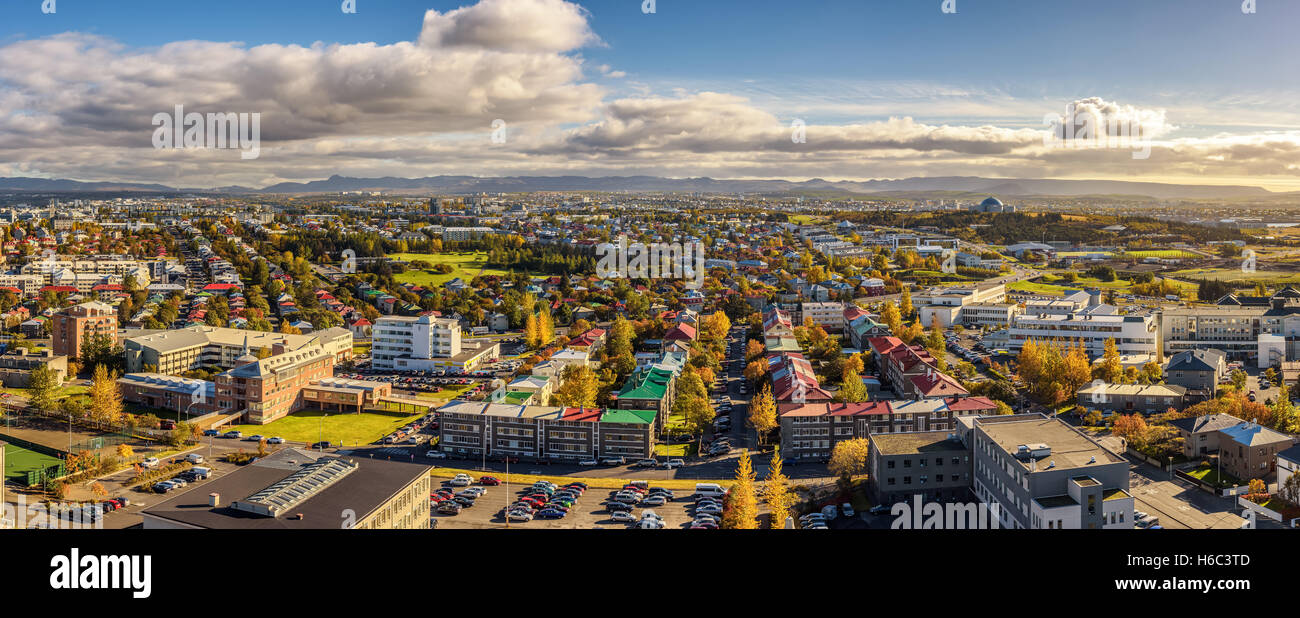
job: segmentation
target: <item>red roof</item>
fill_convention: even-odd
[[[953,397],[945,400],[946,405],[954,412],[961,411],[963,412],[968,411],[991,410],[996,409],[996,404],[992,399],[984,397]]]
[[[229,283],[214,283],[206,285],[203,289],[203,291],[228,291],[234,289],[239,289],[239,286]]]
[[[563,413],[562,420],[566,422],[598,422],[603,414],[603,409],[599,408],[565,408]]]
[[[664,340],[684,340],[693,341],[697,338],[697,333],[696,329],[688,324],[680,323],[665,333]]]
[[[931,373],[910,376],[908,380],[923,397],[960,397],[970,393],[960,383],[948,375],[936,371]]]
[[[56,293],[69,292],[74,293],[80,291],[74,286],[64,286],[49,285],[41,287],[40,292],[52,291]]]

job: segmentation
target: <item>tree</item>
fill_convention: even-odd
[[[1239,392],[1244,390],[1247,382],[1247,374],[1240,369],[1236,369],[1231,374],[1231,380],[1233,385]]]
[[[780,456],[779,447],[777,447],[773,454],[765,484],[765,497],[769,507],[771,529],[780,529],[789,515],[791,507],[795,501],[795,497],[789,486],[789,479],[783,473],[783,461]]]
[[[1293,472],[1288,476],[1286,480],[1279,489],[1280,496],[1292,504],[1300,506],[1300,473]]]
[[[300,329],[291,325],[288,320],[282,320],[280,325],[279,332],[282,334],[290,334],[301,335],[302,333]]]
[[[766,349],[763,343],[757,340],[752,339],[748,341],[746,348],[745,361],[751,361],[762,358],[766,354]]]
[[[530,314],[526,320],[524,330],[524,340],[528,349],[536,349],[540,347],[540,328],[538,319],[536,314]]]
[[[869,400],[869,394],[867,389],[860,376],[857,372],[852,371],[850,367],[845,367],[842,376],[842,382],[840,390],[836,393],[836,400],[841,402],[850,403],[864,402]]]
[[[91,417],[98,424],[112,424],[118,422],[122,415],[124,407],[121,394],[116,381],[116,375],[109,372],[105,365],[97,365],[93,374],[91,390]]]
[[[1098,365],[1096,377],[1103,380],[1108,383],[1116,384],[1121,382],[1123,375],[1123,369],[1115,338],[1107,338],[1104,344],[1103,362]]]
[[[29,398],[31,405],[42,411],[52,411],[56,405],[57,381],[57,373],[46,364],[41,364],[32,370],[29,379]]]
[[[580,366],[576,365],[565,368],[561,386],[552,394],[551,406],[595,408],[600,385],[594,372],[589,366]]]
[[[766,360],[760,358],[749,363],[745,368],[743,372],[744,377],[754,383],[759,382],[766,374],[768,370],[768,364]]]
[[[837,443],[832,451],[828,469],[837,476],[842,489],[847,491],[851,485],[852,476],[860,474],[864,468],[869,449],[869,441],[865,439],[858,439],[844,440]]]
[[[902,288],[899,309],[902,318],[906,319],[910,318],[914,311],[910,290],[907,286]]]
[[[118,457],[122,459],[129,459],[134,456],[133,448],[129,444],[123,443],[118,445],[117,449],[116,449]]]
[[[776,406],[772,395],[770,386],[765,384],[750,402],[748,423],[757,433],[760,445],[765,444],[770,432],[778,426]]]
[[[737,467],[736,480],[727,495],[723,514],[722,529],[757,529],[757,502],[755,488],[755,474],[748,450],[743,450]]]
[[[889,327],[891,334],[897,337],[903,336],[903,323],[898,306],[891,302],[886,302],[882,311],[881,316],[882,323]]]
[[[1137,437],[1143,436],[1147,430],[1147,424],[1141,415],[1136,414],[1120,415],[1114,421],[1112,425],[1112,433],[1131,442]]]

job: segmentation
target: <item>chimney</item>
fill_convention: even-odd
[[[220,506],[220,494],[215,492],[209,494],[209,498],[208,502],[209,506],[215,508]]]

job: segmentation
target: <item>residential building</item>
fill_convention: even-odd
[[[1124,315],[1103,312],[1094,307],[1063,315],[1043,314],[1027,314],[1016,316],[1008,330],[1008,346],[1012,354],[1018,354],[1026,341],[1033,340],[1039,341],[1056,340],[1081,342],[1092,357],[1103,356],[1106,341],[1114,338],[1119,354],[1156,354],[1158,331],[1156,320],[1153,316],[1140,314]]]
[[[432,484],[429,466],[377,458],[344,458],[296,448],[284,448],[244,466],[163,499],[142,512],[144,529],[234,529],[257,530],[354,529],[428,529],[430,520],[430,502],[428,498]]]
[[[217,409],[224,413],[242,413],[242,423],[266,424],[307,407],[308,400],[304,398],[303,390],[314,382],[333,376],[336,355],[321,344],[316,343],[291,350],[285,344],[274,344],[271,356],[260,360],[250,354],[237,359],[235,368],[215,376]]]
[[[1164,369],[1164,376],[1166,384],[1184,387],[1192,403],[1206,400],[1213,397],[1220,383],[1225,379],[1227,372],[1226,354],[1222,350],[1208,349],[1180,351],[1172,356]]]
[[[996,404],[987,398],[972,397],[961,399],[947,399],[873,401],[857,403],[822,402],[778,404],[778,415],[782,456],[790,461],[827,461],[836,444],[841,441],[885,434],[937,431],[953,431],[956,427],[954,419],[965,416],[995,413]]]
[[[156,373],[129,373],[116,379],[123,401],[155,409],[185,414],[190,417],[203,415],[217,410],[215,383],[208,381]]]
[[[377,369],[404,371],[421,371],[455,369],[471,371],[490,359],[499,357],[500,347],[498,343],[487,340],[463,340],[459,322],[454,319],[424,315],[416,317],[385,316],[376,320],[372,332],[371,366]]]
[[[866,465],[869,488],[875,504],[888,505],[905,501],[918,494],[926,502],[952,502],[965,501],[971,496],[972,466],[970,451],[952,430],[904,433],[874,434],[869,436],[869,450]]]
[[[1077,403],[1081,406],[1105,411],[1126,412],[1162,413],[1170,409],[1181,410],[1186,404],[1187,388],[1178,385],[1164,384],[1112,384],[1097,380],[1077,391]]]
[[[51,316],[51,329],[52,347],[55,354],[75,358],[80,358],[83,343],[94,337],[107,337],[110,342],[110,349],[116,346],[118,325],[116,310],[110,305],[100,302],[89,302],[73,306]]]
[[[67,377],[68,369],[68,357],[64,355],[56,355],[53,350],[45,349],[33,354],[24,348],[18,348],[7,352],[0,356],[0,382],[6,388],[28,388],[30,384],[31,372],[39,367],[45,366],[53,371],[55,378],[54,382],[55,386],[62,386]]]
[[[1243,481],[1258,478],[1270,481],[1276,470],[1276,455],[1291,448],[1295,442],[1291,437],[1264,427],[1255,423],[1224,414],[1215,414],[1174,420],[1169,423],[1177,429],[1184,442],[1184,455],[1190,459],[1197,459],[1216,454],[1224,472]]]
[[[459,401],[453,401],[439,408],[441,437],[439,448],[450,455],[468,458],[508,455],[533,460],[579,460],[603,457],[647,458],[653,456],[656,415],[650,410],[615,410]]]
[[[353,337],[351,332],[341,327],[327,329],[307,335],[299,335],[206,326],[193,326],[188,328],[163,331],[126,339],[124,343],[127,373],[142,373],[148,368],[159,373],[177,375],[197,369],[230,369],[236,366],[237,360],[250,354],[269,354],[275,346],[282,345],[288,350],[294,350],[310,345],[320,345],[334,357],[335,364],[344,362],[353,356]]]
[[[1121,529],[1133,527],[1134,500],[1129,492],[1129,461],[1104,448],[1062,421],[1039,414],[959,418],[959,431],[973,453],[974,494],[984,503],[997,506],[1000,527],[1020,529]]]
[[[841,332],[845,327],[844,318],[845,304],[840,302],[804,302],[801,306],[801,314],[800,325],[806,324],[809,320],[829,332]]]

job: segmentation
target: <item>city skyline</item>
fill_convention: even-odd
[[[47,15],[38,1],[12,6],[0,37],[0,176],[157,183],[180,187],[261,186],[342,176],[382,177],[559,175],[861,180],[912,177],[1062,178],[1259,186],[1276,191],[1300,191],[1300,110],[1288,81],[1298,44],[1284,31],[1300,7],[1265,2],[1251,15],[1234,2],[1101,2],[1082,15],[1045,11],[1021,1],[990,6],[958,0],[955,14],[943,14],[940,2],[827,2],[809,8],[773,2],[718,2],[702,7],[662,0],[647,14],[641,2],[568,2],[561,0],[357,1],[355,14],[344,14],[337,2],[227,3],[225,12],[142,1],[128,10],[63,0]],[[154,148],[152,119],[179,106],[201,113],[260,114],[260,156],[250,160],[231,150]],[[1140,129],[1150,156],[1138,158],[1132,143],[1110,148],[1069,148],[1051,138],[1045,115],[1064,115],[1071,104]]]

